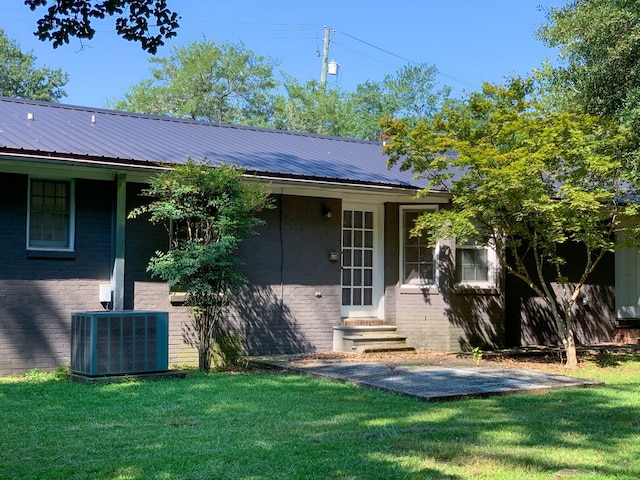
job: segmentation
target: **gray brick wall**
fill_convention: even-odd
[[[99,285],[109,282],[111,259],[111,215],[112,187],[109,183],[84,180],[76,180],[76,253],[70,258],[29,257],[26,252],[26,222],[28,177],[24,175],[0,174],[0,209],[2,213],[0,233],[0,323],[0,375],[18,374],[33,368],[52,369],[69,361],[70,347],[70,315],[72,311],[100,309],[99,296]]]
[[[489,292],[467,291],[456,292],[452,289],[453,267],[453,242],[442,242],[439,260],[439,282],[437,287],[422,289],[408,286],[400,287],[398,253],[400,248],[399,229],[399,205],[391,203],[385,206],[385,303],[386,315],[398,328],[399,333],[407,336],[407,343],[420,350],[458,351],[471,349],[476,346],[486,347],[503,345],[504,339],[504,296],[500,288]]]

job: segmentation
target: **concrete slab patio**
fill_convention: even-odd
[[[438,366],[398,365],[378,362],[328,361],[298,362],[295,358],[279,357],[263,357],[252,360],[262,364],[285,369],[296,373],[309,375],[320,378],[349,382],[359,386],[374,388],[414,397],[426,401],[444,401],[487,396],[523,393],[542,393],[557,389],[598,386],[603,383],[562,375],[530,370],[499,367],[485,367],[453,368]]]

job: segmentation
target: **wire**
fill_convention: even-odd
[[[349,34],[333,28],[334,33],[338,33],[364,44],[372,48],[399,59],[407,63],[416,65],[419,63],[378,46]],[[445,73],[438,70],[436,74],[472,88],[482,88],[478,85]],[[354,50],[353,51],[367,57],[388,65],[394,66],[368,56],[363,54]],[[344,48],[348,48],[343,45],[339,45]]]

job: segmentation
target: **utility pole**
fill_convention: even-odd
[[[327,77],[328,67],[329,50],[330,38],[330,29],[328,26],[324,26],[324,35],[323,50],[322,65],[321,80],[320,82],[324,92],[326,90]]]

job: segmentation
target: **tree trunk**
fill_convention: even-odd
[[[211,355],[210,348],[198,347],[199,361],[199,370],[206,373],[209,373],[211,369]]]
[[[577,368],[578,364],[577,352],[573,332],[571,329],[569,333],[563,341],[563,343],[565,348],[566,358],[565,368],[572,369]]]

